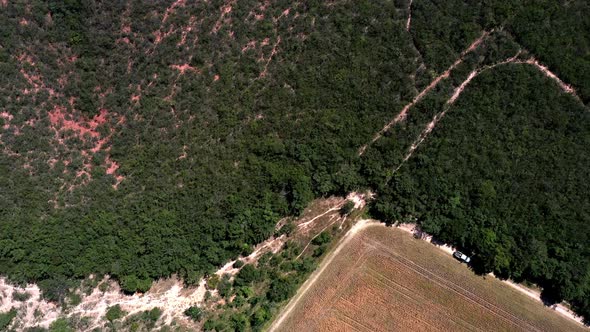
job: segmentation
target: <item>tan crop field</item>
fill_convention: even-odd
[[[424,241],[418,240],[401,230],[377,225],[370,225],[360,231],[346,242],[341,249],[328,256],[318,270],[317,278],[308,288],[304,285],[300,292],[285,309],[284,315],[280,315],[270,330],[283,331],[390,331],[394,330],[439,331],[589,331],[582,326],[559,315],[551,309],[513,289],[495,278],[478,276],[446,253]]]

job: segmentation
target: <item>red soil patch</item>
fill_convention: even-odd
[[[115,42],[119,44],[122,43],[126,44],[130,44],[130,41],[128,37],[124,37],[122,38],[117,38]]]
[[[162,23],[165,23],[167,20],[170,14],[173,14],[175,9],[178,7],[184,7],[186,4],[186,0],[176,0],[171,6],[166,9],[164,16],[162,20]]]
[[[155,38],[154,42],[156,45],[160,43],[165,38],[166,38],[175,32],[176,30],[173,29],[173,27],[169,27],[168,31],[163,33],[162,34],[161,29],[158,30],[153,33],[153,34]]]
[[[188,34],[192,31],[194,27],[196,22],[196,18],[195,16],[191,16],[190,18],[187,26],[182,28],[181,31],[181,39],[179,43],[177,43],[177,46],[181,46],[185,44]]]
[[[273,46],[273,47],[264,67],[263,71],[260,73],[259,78],[262,78],[266,76],[268,71],[268,67],[273,58],[277,53],[277,48],[278,46],[281,42],[281,38],[279,35],[276,42]]]
[[[202,73],[201,72],[198,68],[191,66],[187,63],[180,65],[171,65],[170,67],[179,71],[181,76],[182,75],[186,73],[184,72],[191,71],[198,73]]]
[[[10,126],[9,122],[13,119],[13,116],[7,112],[3,111],[4,112],[0,112],[0,118],[3,118],[5,121],[5,123],[3,127],[4,129],[8,129]]]
[[[220,16],[214,26],[211,32],[213,33],[217,33],[221,28],[224,23],[228,23],[229,25],[230,19],[226,17],[232,12],[232,8],[234,3],[235,3],[235,0],[234,0],[222,6],[220,10]]]
[[[68,114],[64,113],[66,107],[55,106],[53,110],[48,113],[50,121],[54,128],[61,127],[61,129],[70,130],[77,132],[80,139],[85,141],[85,135],[88,135],[92,137],[99,137],[100,135],[97,131],[98,126],[106,122],[106,118],[108,111],[103,108],[98,115],[89,120],[72,120]]]
[[[37,94],[43,92],[48,92],[50,99],[44,102],[42,107],[51,109],[46,113],[49,120],[49,125],[55,134],[53,138],[56,145],[47,158],[47,162],[52,169],[59,159],[66,165],[70,164],[72,152],[82,155],[82,167],[73,172],[76,178],[82,178],[82,183],[76,180],[77,184],[70,183],[69,180],[65,180],[60,190],[72,190],[77,186],[88,183],[91,177],[91,171],[93,166],[91,161],[94,154],[104,150],[107,154],[103,165],[106,169],[106,173],[115,177],[118,183],[124,178],[115,174],[119,165],[108,156],[110,139],[114,131],[112,127],[108,129],[107,134],[101,133],[99,127],[109,124],[109,120],[114,118],[104,106],[108,94],[112,93],[112,88],[104,89],[100,86],[95,87],[94,92],[97,96],[101,104],[100,113],[90,118],[83,116],[76,110],[75,105],[76,98],[71,96],[64,102],[62,93],[50,88],[37,68],[33,56],[23,53],[15,58],[20,64],[20,72],[30,87],[21,89],[24,94]],[[38,109],[36,115],[18,125],[12,124],[13,115],[6,112],[0,113],[0,117],[7,123],[3,124],[3,129],[14,128],[13,134],[18,135],[24,126],[33,127],[39,119],[44,117]],[[66,70],[79,58],[66,48],[68,56],[62,57],[57,61],[60,69]],[[68,73],[59,76],[57,81],[61,89],[68,84]],[[78,138],[86,147],[70,146],[69,138]],[[50,50],[59,54],[59,46],[50,45]],[[25,165],[30,168],[31,162],[23,155]],[[9,148],[5,146],[5,153],[15,155]],[[120,116],[117,125],[125,121],[124,117]],[[65,175],[70,172],[68,170],[64,170]]]
[[[252,49],[254,49],[256,46],[257,41],[255,40],[250,40],[246,45],[242,47],[241,52],[244,53],[249,50]]]
[[[288,16],[290,12],[290,8],[285,9],[278,17],[273,18],[273,20],[275,24],[282,18]]]
[[[75,117],[70,114],[66,113],[67,108],[55,105],[53,110],[48,113],[51,126],[55,132],[55,137],[59,144],[67,147],[63,137],[64,132],[70,131],[74,133],[74,136],[84,142],[91,140],[95,140],[92,148],[79,150],[81,155],[84,157],[83,168],[76,172],[76,178],[85,177],[83,184],[86,184],[91,178],[91,174],[92,166],[90,162],[92,155],[100,151],[109,151],[110,147],[107,146],[114,131],[111,127],[109,136],[103,137],[98,130],[99,126],[106,124],[111,116],[107,109],[101,109],[99,114],[89,119],[81,116]],[[117,176],[115,173],[119,166],[116,162],[111,159],[110,155],[106,155],[104,165],[107,174],[112,175],[117,179],[117,185],[123,180],[123,176]],[[117,123],[120,124],[125,121],[122,115]],[[64,160],[64,164],[69,164],[71,160]],[[71,185],[68,190],[72,190],[76,187]],[[52,167],[55,163],[50,160],[50,164]]]

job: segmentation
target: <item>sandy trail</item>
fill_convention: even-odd
[[[374,193],[370,192],[366,194],[362,194],[357,192],[352,192],[347,195],[346,199],[339,202],[333,207],[329,208],[328,210],[313,218],[309,221],[298,225],[298,228],[305,227],[311,222],[315,221],[319,218],[324,216],[331,212],[335,212],[340,210],[348,200],[354,203],[354,209],[362,209],[366,204],[366,199],[372,199]],[[339,212],[330,216],[329,223],[320,230],[311,238],[303,249],[300,253],[295,259],[298,259],[304,254],[315,238],[331,226],[335,224],[336,222],[341,221],[338,229],[341,229],[348,216],[341,216]]]
[[[313,236],[307,244],[300,253],[295,259],[296,260],[300,258],[306,251],[313,241],[316,238],[329,227],[331,226],[339,220],[344,219],[345,221],[346,217],[342,218],[344,217],[338,216],[335,220],[333,219],[337,216],[336,215],[332,215],[329,220],[330,222],[324,227],[314,236]]]
[[[488,35],[494,31],[493,29],[489,31],[485,31],[461,53],[460,57],[444,72],[432,80],[430,84],[425,88],[409,103],[403,107],[399,114],[382,128],[373,138],[369,143],[362,146],[358,151],[358,155],[362,156],[368,147],[379,139],[396,124],[405,119],[410,108],[419,102],[434,88],[444,79],[450,76],[451,71],[455,69],[458,65],[462,63],[465,56],[479,47]],[[511,63],[516,64],[526,64],[531,65],[538,69],[547,77],[555,81],[562,91],[575,97],[581,103],[583,103],[572,86],[566,83],[535,58],[531,57],[527,60],[519,60],[518,57],[522,51],[520,50],[514,56],[498,63],[478,68],[470,73],[466,80],[459,85],[454,91],[453,95],[447,101],[447,105],[453,104],[463,91],[468,84],[478,75],[487,70],[492,69],[498,66]],[[407,161],[417,147],[432,130],[436,124],[446,113],[446,107],[442,112],[437,114],[414,143],[402,163]],[[407,23],[407,30],[409,27],[411,17],[409,15]],[[411,8],[411,0],[409,5]],[[401,163],[396,170],[401,166]]]
[[[441,112],[435,114],[433,118],[426,126],[409,148],[402,162],[397,166],[392,174],[389,178],[399,170],[403,165],[413,154],[416,150],[433,130],[441,119],[445,116],[450,107],[449,106],[453,104],[461,94],[469,83],[477,76],[486,70],[494,68],[497,66],[511,63],[515,63],[520,52],[520,51],[512,57],[498,63],[473,70],[468,76],[454,91],[450,98],[446,101],[446,105]]]
[[[366,150],[370,145],[378,140],[397,123],[404,120],[410,108],[420,101],[445,78],[449,77],[452,70],[462,63],[465,56],[466,55],[477,48],[483,41],[493,30],[491,31],[483,31],[479,38],[474,41],[462,52],[460,56],[448,69],[438,76],[425,88],[409,103],[403,107],[401,111],[374,136],[370,143],[363,146],[359,149],[358,155],[362,156]]]
[[[534,66],[542,72],[546,76],[550,78],[556,82],[564,92],[571,94],[577,97],[577,95],[573,87],[563,82],[557,75],[552,72],[545,66],[541,64],[533,57],[531,57],[531,58],[524,62],[523,63],[529,64]]]
[[[501,280],[502,282],[524,294],[542,303],[541,293],[532,289],[526,287],[510,280]],[[551,308],[559,314],[569,319],[577,322],[584,325],[582,317],[578,316],[571,310],[563,304],[559,303],[551,306]],[[493,273],[489,274],[495,277]]]

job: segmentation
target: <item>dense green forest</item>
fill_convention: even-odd
[[[585,1],[443,1],[427,0],[365,1],[137,1],[105,3],[88,0],[0,2],[0,216],[0,273],[16,283],[38,282],[50,300],[61,301],[72,281],[93,273],[113,275],[128,292],[147,290],[153,279],[177,273],[190,284],[270,236],[279,217],[298,214],[314,198],[369,187],[377,193],[371,212],[387,222],[417,220],[427,231],[474,254],[474,269],[541,285],[548,301],[568,300],[587,320],[590,316],[590,257],[588,187],[590,72],[590,5]],[[359,156],[358,151],[413,98],[459,59],[463,61],[410,109],[407,116]],[[446,115],[407,162],[403,161],[408,149],[432,117],[445,109]],[[479,73],[452,106],[446,101],[473,70],[495,65],[514,55],[519,64],[505,64]],[[576,97],[562,91],[557,83],[524,61],[533,57],[575,90]],[[485,31],[489,33],[471,52],[462,52]]]

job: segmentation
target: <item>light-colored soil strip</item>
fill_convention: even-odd
[[[370,143],[366,144],[359,149],[358,155],[362,156],[366,150],[370,145],[378,140],[397,123],[405,119],[410,108],[420,101],[445,78],[449,77],[451,71],[455,69],[458,65],[462,63],[465,56],[466,55],[476,49],[493,30],[489,32],[485,31],[463,51],[458,59],[444,72],[438,76],[409,103],[403,107],[401,111],[374,136]]]

